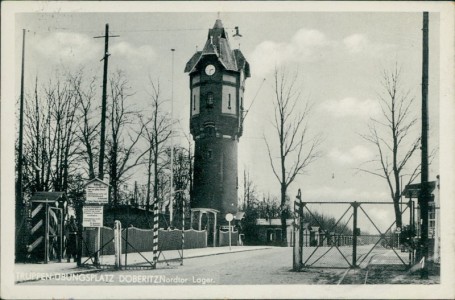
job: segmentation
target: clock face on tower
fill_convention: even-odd
[[[212,76],[215,72],[216,71],[215,66],[214,66],[210,64],[208,65],[207,65],[205,69],[205,73],[210,76]]]

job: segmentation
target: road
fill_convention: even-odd
[[[156,270],[135,270],[105,271],[94,274],[82,274],[75,277],[55,279],[43,281],[28,282],[27,285],[111,285],[185,285],[240,284],[293,284],[314,283],[317,274],[310,276],[305,272],[300,273],[292,272],[292,248],[277,247],[268,249],[210,256],[185,259],[182,267],[179,262],[171,262],[169,266],[159,263]]]
[[[219,285],[272,284],[337,284],[344,272],[344,268],[334,269],[309,269],[302,272],[292,272],[292,248],[275,247],[266,249],[185,259],[182,266],[179,261],[171,262],[169,266],[163,263],[159,264],[156,270],[131,270],[107,271],[91,274],[82,274],[64,278],[57,278],[45,281],[28,282],[27,285],[156,285]],[[347,268],[346,261],[341,257],[334,256],[339,252],[334,248],[327,255],[321,258],[319,262],[327,266],[335,261]],[[366,254],[368,247],[359,247],[359,252]],[[346,248],[346,259],[351,260],[349,252],[352,248]],[[374,251],[377,258],[379,253]],[[322,252],[323,248],[317,250]]]

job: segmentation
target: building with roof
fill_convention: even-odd
[[[227,223],[224,216],[228,213],[236,214],[238,201],[237,193],[238,185],[237,147],[243,130],[243,124],[245,79],[251,76],[249,64],[239,49],[231,49],[228,35],[220,19],[217,19],[212,29],[209,29],[206,41],[202,51],[197,51],[186,64],[185,70],[189,75],[191,95],[190,100],[190,131],[195,142],[193,191],[191,203],[192,215],[192,223],[201,229],[205,228],[216,231],[217,225]]]
[[[437,180],[428,182],[428,190],[431,196],[430,200],[428,203],[428,240],[429,254],[435,262],[439,262],[440,258],[440,207],[441,203],[440,196],[440,178],[438,174],[436,177]],[[421,225],[419,221],[421,218],[421,213],[419,200],[422,187],[421,183],[407,184],[401,195],[411,200],[413,209],[412,226],[414,229],[416,234],[416,238],[420,238],[421,234]]]

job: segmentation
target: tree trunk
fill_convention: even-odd
[[[396,222],[396,226],[397,228],[401,228],[402,226],[402,217],[400,209],[400,198],[401,198],[399,193],[395,193],[394,199],[393,200],[394,204],[395,218]]]
[[[281,219],[282,239],[282,245],[285,246],[287,245],[287,233],[286,214],[285,208],[286,198],[286,192],[287,188],[285,184],[283,182],[281,185]]]
[[[150,148],[149,153],[148,162],[147,181],[147,185],[146,204],[146,212],[150,211],[149,210],[150,204],[151,186],[152,160],[152,148]]]

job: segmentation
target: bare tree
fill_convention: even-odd
[[[258,200],[256,188],[256,186],[253,181],[250,177],[250,175],[249,171],[245,169],[244,171],[243,190],[243,200],[238,202],[243,204],[244,205],[239,205],[243,210],[244,211],[248,211],[248,209],[254,205]]]
[[[152,116],[147,121],[148,125],[145,126],[143,134],[148,143],[147,178],[146,210],[148,211],[150,207],[150,203],[152,184],[151,185],[152,175],[154,180],[153,187],[153,197],[154,201],[159,201],[159,185],[163,185],[164,177],[161,175],[165,166],[163,159],[163,155],[165,154],[165,144],[171,134],[171,121],[168,115],[165,114],[162,108],[164,102],[161,98],[161,93],[159,81],[150,80],[151,91],[149,92],[152,109]]]
[[[88,178],[92,179],[96,177],[95,172],[95,167],[97,163],[97,154],[99,141],[98,137],[100,121],[94,121],[98,119],[99,110],[98,107],[94,105],[96,96],[96,77],[94,77],[88,82],[86,87],[83,81],[84,76],[81,70],[80,72],[70,78],[71,83],[78,105],[80,120],[78,123],[78,130],[77,135],[82,146],[79,152],[80,157],[85,163],[87,170]]]
[[[174,146],[173,149],[174,153],[173,176],[174,193],[172,202],[174,213],[173,223],[169,226],[173,226],[177,225],[177,228],[181,223],[181,218],[183,210],[183,204],[188,207],[190,199],[185,195],[189,195],[191,186],[192,158],[189,150],[181,146]],[[166,173],[170,172],[170,167],[171,147],[167,147],[165,150],[165,161],[162,167],[163,172],[158,176],[163,178],[158,188],[158,193],[162,195],[160,199],[165,199],[164,196],[169,194],[170,190],[169,186],[170,176],[166,176]],[[166,203],[166,210],[170,207],[171,203]]]
[[[35,86],[33,96],[28,98],[26,107],[24,132],[25,136],[24,145],[27,153],[25,161],[26,171],[29,177],[27,190],[31,193],[38,191],[54,190],[59,191],[67,191],[70,174],[73,170],[77,155],[78,144],[76,140],[77,119],[77,103],[67,77],[55,72],[54,80],[50,80],[43,86],[42,93],[38,88],[38,79],[35,80]]]
[[[76,124],[78,120],[76,116],[78,104],[70,83],[66,76],[60,76],[57,72],[55,82],[49,79],[49,83],[45,86],[45,95],[48,99],[49,107],[49,114],[51,121],[49,128],[49,136],[51,139],[51,147],[53,170],[51,174],[53,187],[57,191],[66,191],[68,187],[68,181],[69,171],[73,163],[77,158],[76,153],[78,148],[78,144],[76,140]]]
[[[47,130],[46,129],[46,113],[45,108],[41,102],[38,90],[38,77],[36,77],[33,97],[26,97],[24,131],[24,158],[24,162],[25,176],[24,189],[27,193],[31,194],[37,191],[44,191],[48,190],[50,186],[49,182],[45,182],[46,175],[43,173],[48,169],[44,167],[47,163],[46,154],[48,152],[46,148],[47,143],[45,143]]]
[[[301,90],[298,85],[299,81],[298,73],[290,73],[283,69],[281,70],[275,69],[274,76],[274,88],[275,96],[273,101],[274,109],[274,116],[273,125],[275,129],[275,135],[277,144],[279,148],[278,161],[275,161],[269,141],[265,140],[273,173],[279,182],[280,186],[281,219],[282,233],[282,242],[285,243],[287,239],[286,234],[286,215],[285,210],[287,190],[289,186],[296,178],[296,177],[304,172],[306,168],[320,156],[319,147],[321,143],[321,139],[317,136],[311,137],[308,132],[309,127],[308,124],[310,109],[309,103],[302,100]]]
[[[402,227],[402,218],[399,203],[401,194],[400,177],[402,173],[406,168],[416,150],[420,148],[420,136],[413,131],[418,119],[411,114],[414,98],[410,95],[410,91],[403,88],[401,80],[401,75],[399,67],[396,64],[393,70],[384,70],[382,74],[382,92],[377,96],[381,107],[381,118],[371,118],[368,128],[369,132],[363,135],[362,138],[373,145],[377,151],[377,156],[372,160],[365,162],[376,166],[373,168],[359,168],[360,171],[385,179],[389,188],[390,195],[394,205],[395,218],[397,227]],[[409,170],[409,183],[413,181],[420,173],[420,162]]]
[[[128,179],[129,172],[138,165],[143,163],[143,157],[148,152],[148,148],[144,151],[138,149],[138,144],[142,136],[147,124],[140,124],[141,115],[130,108],[132,107],[127,105],[127,99],[134,94],[130,90],[127,80],[122,72],[118,71],[110,80],[110,85],[111,105],[109,113],[110,135],[108,142],[108,149],[109,177],[111,193],[111,204],[116,207],[119,203],[119,189],[120,185]],[[134,129],[134,124],[139,124],[139,128]]]

